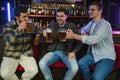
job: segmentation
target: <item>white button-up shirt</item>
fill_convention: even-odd
[[[94,57],[94,61],[96,62],[102,59],[106,59],[106,58],[110,59],[115,60],[116,56],[115,49],[114,51],[114,46],[112,36],[112,32],[111,25],[104,19],[101,20],[101,21],[97,23],[92,33],[93,34],[90,34],[91,30],[92,22],[91,20],[84,28],[83,27],[81,33],[85,32],[84,31],[88,33],[89,34],[91,35],[88,36],[82,35],[82,42],[89,45],[92,45],[92,52]]]

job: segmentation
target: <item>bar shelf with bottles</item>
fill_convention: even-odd
[[[51,23],[56,21],[56,17],[55,14],[57,9],[62,8],[66,8],[64,9],[68,10],[68,17],[67,21],[72,22],[76,24],[78,29],[79,29],[87,24],[90,19],[88,18],[87,13],[87,9],[85,8],[83,8],[82,4],[78,3],[80,4],[73,3],[75,4],[65,4],[61,3],[63,4],[58,3],[60,4],[56,3],[35,3],[31,5],[28,5],[28,13],[30,14],[29,16],[33,21],[34,23],[40,26],[40,28],[45,28]]]
[[[30,14],[29,17],[40,17],[47,18],[45,17],[51,18],[55,18],[57,16],[53,15],[42,15],[34,14]],[[88,18],[88,16],[68,16],[68,18]]]

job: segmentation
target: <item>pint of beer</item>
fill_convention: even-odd
[[[26,24],[26,29],[28,33],[33,33],[34,31],[34,27],[32,22],[33,21],[29,19]]]
[[[48,43],[52,43],[53,41],[53,36],[52,29],[50,28],[46,28],[46,42]]]
[[[62,42],[66,41],[66,29],[63,29],[59,30],[59,40]]]

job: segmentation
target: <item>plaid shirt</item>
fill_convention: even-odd
[[[59,38],[58,34],[59,34],[58,28],[58,24],[56,23],[51,23],[48,27],[52,28],[53,34],[53,43],[47,43],[47,51],[50,51],[48,52],[52,51],[52,52],[56,50],[57,44],[59,42]],[[81,42],[77,40],[71,39],[67,39],[66,44],[65,42],[67,49],[66,48],[65,53],[73,52],[77,53],[80,49],[81,45]],[[68,22],[67,22],[64,27],[64,28],[69,29],[71,29],[74,33],[79,34],[77,28],[75,24]]]
[[[14,19],[13,21],[12,21],[4,26],[3,31],[4,38],[5,44],[5,49],[4,53],[6,57],[10,57],[15,59],[19,59],[21,55],[32,56],[33,56],[32,43],[34,39],[35,35],[38,36],[40,36],[41,31],[38,29],[40,28],[34,27],[34,33],[27,33],[26,29],[24,30],[20,30],[19,32],[18,27],[18,26],[16,22],[15,21]]]

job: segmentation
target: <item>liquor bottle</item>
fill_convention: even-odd
[[[42,20],[40,20],[39,25],[40,30],[42,30]]]
[[[47,28],[49,24],[48,19],[46,22],[46,26],[45,24],[46,28]]]
[[[36,5],[35,12],[35,14],[39,14],[38,6],[40,5]]]
[[[38,14],[41,15],[42,11],[41,4],[39,4],[38,7]]]
[[[28,6],[28,12],[30,15],[31,12],[31,8],[29,4]]]

